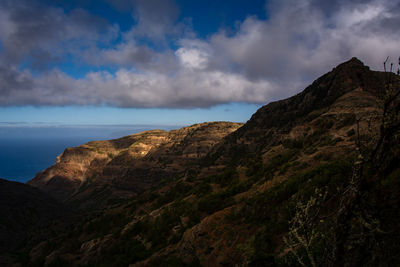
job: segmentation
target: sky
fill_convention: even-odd
[[[138,124],[143,125],[187,125],[200,122],[223,120],[245,122],[260,107],[270,102],[288,97],[301,91],[314,80],[337,65],[355,56],[373,69],[383,70],[383,61],[389,56],[396,65],[400,51],[400,0],[267,0],[232,0],[226,1],[192,0],[0,0],[0,124],[5,125],[34,125],[38,124],[99,125]]]

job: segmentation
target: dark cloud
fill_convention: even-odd
[[[31,76],[27,72],[23,73],[11,66],[0,65],[0,103],[7,105],[13,105],[14,103],[10,97],[11,96],[16,93],[20,94],[20,92],[25,90],[26,93],[30,94],[30,90],[33,86],[33,81]]]
[[[364,5],[372,2],[375,0],[350,0],[352,1],[346,0],[332,0],[328,1],[324,0],[311,0],[309,3],[310,6],[323,12],[326,16],[330,16],[335,14],[337,12],[344,7],[347,8],[353,8],[357,5],[363,4]]]
[[[41,13],[41,9],[36,5],[29,5],[26,3],[20,3],[14,6],[10,6],[7,1],[2,7],[1,17],[2,23],[4,23],[8,26],[3,28],[0,36],[3,44],[5,60],[8,62],[16,63],[23,59],[31,53],[31,51],[41,47],[54,45],[54,41],[60,38],[65,29],[65,25],[62,21],[62,10],[54,9],[46,13],[46,12]]]
[[[165,0],[161,1],[157,0],[106,0],[108,3],[121,12],[130,12],[135,20],[137,24],[132,30],[131,34],[132,34],[136,37],[145,37],[155,41],[164,41],[167,36],[172,34],[176,34],[182,31],[182,25],[177,26],[176,24],[180,11],[178,6],[174,0]]]
[[[171,0],[157,1],[159,0],[134,0],[133,3],[135,8],[133,12],[135,18],[138,23],[134,29],[134,34],[142,35],[154,39],[159,40],[164,38],[175,31],[175,24],[178,18],[179,14],[179,9],[175,2]]]
[[[23,62],[28,63],[34,68],[42,68],[50,63],[58,62],[69,52],[76,50],[77,47],[94,45],[96,42],[101,41],[111,35],[113,30],[106,20],[92,15],[86,11],[81,9],[76,9],[72,10],[67,14],[63,9],[59,8],[45,6],[35,1],[6,1],[0,3],[0,21],[2,25],[0,28],[0,38],[3,48],[1,55],[3,62],[17,64]]]

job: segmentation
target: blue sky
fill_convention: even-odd
[[[35,107],[31,106],[17,107],[0,107],[0,114],[3,123],[15,123],[27,125],[38,124],[57,125],[61,124],[72,125],[99,125],[103,124],[107,125],[124,124],[128,124],[132,125],[136,124],[143,125],[162,125],[166,126],[173,125],[189,125],[197,122],[214,121],[221,121],[228,120],[242,122],[247,121],[250,117],[260,106],[256,104],[231,103],[233,104],[223,104],[208,108],[195,108],[187,110],[177,109],[158,108],[144,109],[109,107],[94,107],[88,106],[78,107],[74,106],[70,107]]]
[[[355,0],[351,1],[293,0],[282,1],[242,0],[220,1],[202,0],[104,0],[100,1],[34,0],[5,0],[0,2],[0,122],[33,124],[102,125],[128,124],[155,125],[185,125],[207,121],[222,120],[246,122],[261,105],[296,94],[319,76],[344,61],[356,56],[374,69],[382,70],[382,62],[388,55],[397,63],[399,38],[400,0]]]

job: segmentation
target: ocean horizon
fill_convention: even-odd
[[[4,124],[0,126],[0,178],[25,183],[34,177],[37,173],[42,171],[54,164],[58,155],[59,155],[68,147],[74,147],[95,140],[104,140],[113,139],[140,132],[153,129],[158,129],[169,130],[179,128],[182,126],[148,125],[80,125],[76,126],[64,125],[45,126],[31,125],[18,125]]]

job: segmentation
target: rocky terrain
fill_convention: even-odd
[[[319,78],[302,92],[290,98],[268,104],[257,111],[246,124],[215,122],[199,124],[168,132],[155,130],[108,141],[95,141],[73,148],[67,148],[54,164],[27,183],[49,194],[80,214],[63,228],[55,228],[45,241],[27,245],[18,250],[25,260],[20,264],[68,266],[74,265],[89,266],[284,266],[394,266],[399,264],[399,226],[396,222],[400,219],[399,118],[399,103],[400,79],[396,74],[372,71],[358,59],[353,58]]]
[[[194,164],[208,153],[214,145],[227,135],[238,129],[243,124],[226,122],[213,122],[198,124],[168,132],[161,130],[153,130],[109,141],[95,141],[73,148],[67,148],[57,159],[56,164],[40,173],[33,179],[28,184],[41,189],[60,200],[70,202],[74,201],[84,205],[91,203],[96,206],[104,202],[110,202],[132,198],[156,185],[161,181],[184,175],[187,168]]]

